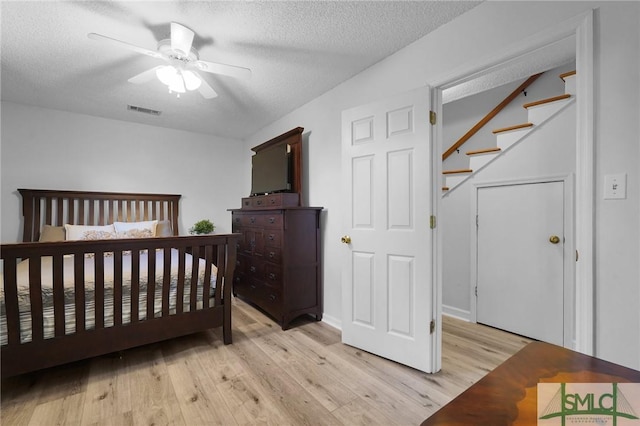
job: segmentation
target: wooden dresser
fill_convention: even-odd
[[[284,193],[242,198],[242,209],[232,209],[232,232],[242,234],[238,247],[233,293],[258,306],[275,319],[284,330],[294,318],[304,314],[313,314],[318,321],[322,319],[323,309],[322,281],[321,277],[320,214],[322,207],[298,207],[298,194]]]

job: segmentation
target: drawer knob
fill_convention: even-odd
[[[256,268],[255,266],[251,266],[250,268],[250,272],[256,272]]]
[[[271,273],[270,272],[269,277],[271,280],[275,280],[276,276],[275,273]]]
[[[274,217],[270,217],[269,220],[269,221],[271,224],[275,223],[275,219]]]
[[[257,200],[257,205],[261,205],[262,204],[262,200]]]
[[[274,294],[271,294],[269,297],[269,298],[271,301],[275,301],[276,297]]]
[[[271,251],[270,253],[269,251],[269,258],[274,258],[275,256],[275,252]]]
[[[274,234],[269,234],[268,239],[271,241],[275,240],[274,239]]]
[[[250,223],[255,223],[255,217],[251,217],[250,219]]]

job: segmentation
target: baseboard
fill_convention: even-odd
[[[330,326],[339,330],[341,330],[341,320],[337,318],[330,315],[324,314],[323,313],[323,317],[322,322],[323,322]]]
[[[457,308],[451,306],[443,305],[442,310],[443,315],[445,315],[469,322],[471,322],[471,315],[470,311],[467,311]]]

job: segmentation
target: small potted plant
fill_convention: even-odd
[[[204,234],[210,234],[214,232],[215,226],[211,221],[207,219],[203,219],[195,223],[189,230],[190,233],[199,235]]]

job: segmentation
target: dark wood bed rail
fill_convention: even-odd
[[[173,234],[178,235],[179,230],[178,219],[180,195],[170,194],[123,193],[109,192],[96,192],[61,190],[17,189],[22,197],[22,210],[24,221],[23,242],[38,241],[42,227],[46,225],[61,226],[65,224],[90,225],[104,225],[119,221],[127,222],[153,220],[169,220],[172,226]]]
[[[4,291],[8,338],[8,345],[2,347],[2,377],[6,377],[171,338],[207,329],[222,323],[224,344],[231,343],[231,300],[233,277],[236,261],[236,248],[241,234],[217,234],[217,235],[87,241],[4,244],[0,245],[0,254],[4,267]],[[190,287],[190,312],[183,312],[182,303],[177,303],[175,312],[170,312],[168,276],[165,269],[163,287],[161,315],[154,317],[154,280],[149,280],[146,317],[142,320],[138,311],[139,272],[133,268],[131,290],[131,315],[129,323],[122,324],[122,257],[124,251],[131,251],[132,265],[137,265],[141,250],[172,249],[178,249],[180,261],[176,297],[181,301],[186,288]],[[29,259],[32,341],[20,344],[20,332],[16,266],[20,259]],[[53,256],[54,338],[44,339],[41,276],[41,261],[44,256]],[[198,258],[205,260],[205,282],[209,282],[211,265],[217,265],[216,289],[213,298],[213,306],[209,306],[209,285],[204,285],[203,307],[196,309],[196,281],[185,282],[185,253],[192,254],[194,274],[197,278]],[[75,297],[75,333],[65,335],[63,272],[63,259],[64,255],[74,255]],[[84,258],[86,253],[95,253],[95,325],[92,330],[85,327]],[[114,326],[104,327],[104,253],[113,252],[115,277],[113,287],[114,313]],[[165,250],[165,262],[156,266],[155,256],[149,256],[148,275],[152,277],[163,268],[167,268],[170,250]]]

